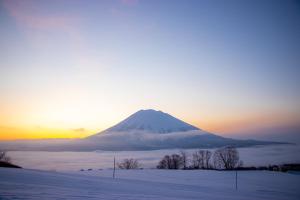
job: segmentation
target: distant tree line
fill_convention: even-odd
[[[300,164],[290,164],[274,165],[255,167],[244,167],[243,163],[240,159],[238,150],[235,147],[229,146],[217,149],[213,152],[208,150],[197,150],[192,153],[187,152],[182,150],[177,154],[165,155],[159,162],[157,166],[158,169],[182,169],[186,170],[201,169],[229,170],[259,170],[278,171],[282,172],[291,171],[300,171]],[[137,159],[125,159],[119,163],[117,165],[119,169],[140,169],[141,165]],[[1,161],[1,155],[0,158]]]
[[[159,162],[157,166],[158,169],[219,169],[232,170],[242,166],[244,164],[240,161],[239,157],[239,153],[235,147],[228,146],[218,149],[213,153],[208,150],[198,150],[193,152],[191,156],[185,151],[180,151],[179,154],[165,155]]]
[[[258,170],[275,171],[281,172],[296,171],[300,171],[300,164],[298,163],[293,163],[289,164],[273,165],[264,166],[260,166],[256,167],[255,166],[245,167],[238,167],[237,170]]]

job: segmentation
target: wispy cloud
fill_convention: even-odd
[[[27,37],[31,43],[31,45],[42,50],[47,48],[47,46],[52,46],[57,40],[60,36],[68,39],[62,44],[70,47],[70,54],[72,54],[72,60],[69,69],[74,70],[78,77],[84,78],[90,76],[90,72],[86,68],[88,67],[98,69],[100,65],[97,60],[90,47],[85,36],[82,31],[83,19],[80,14],[76,10],[72,11],[62,11],[53,7],[49,9],[49,4],[47,4],[43,1],[25,0],[27,1],[19,0],[3,0],[2,5],[9,16],[15,20],[16,24]]]
[[[27,0],[29,1],[11,0],[4,0],[3,5],[9,15],[15,19],[18,25],[25,26],[27,28],[43,30],[60,29],[60,30],[69,31],[76,22],[77,18],[73,16],[65,14],[54,14],[48,15],[42,14],[41,8],[33,1]]]
[[[75,132],[86,132],[86,129],[84,128],[79,128],[75,129],[71,129]]]

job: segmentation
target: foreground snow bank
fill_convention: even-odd
[[[234,188],[234,172],[202,171],[179,171],[157,170],[132,170],[126,171],[118,170],[116,179],[111,179],[112,171],[110,170],[91,171],[85,172],[61,173],[31,170],[13,169],[0,169],[0,199],[95,199],[196,199],[220,199],[224,200],[228,199],[232,200],[237,199],[241,200],[260,199],[270,199],[274,200],[285,199],[298,199],[300,195],[298,188],[300,181],[300,176],[291,174],[270,172],[257,171],[239,172],[239,188],[236,192]]]

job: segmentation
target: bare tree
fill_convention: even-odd
[[[183,169],[187,169],[188,161],[188,153],[185,151],[181,150],[180,153],[182,161]]]
[[[161,161],[160,160],[158,165],[157,168],[162,169],[177,169],[181,168],[183,162],[182,161],[182,157],[180,155],[176,154],[171,154],[173,155],[168,155],[164,156],[164,157]]]
[[[172,169],[177,169],[181,168],[182,164],[182,157],[180,155],[176,154],[172,154],[171,156],[172,164],[172,166],[173,164]]]
[[[198,150],[193,153],[192,158],[193,168],[198,169],[206,169],[210,168],[210,161],[212,153],[210,151],[206,150]]]
[[[195,151],[192,155],[192,158],[193,168],[198,169],[202,168],[204,164],[202,152],[201,150],[197,150],[199,151]]]
[[[169,155],[165,155],[163,158],[163,159],[160,160],[158,165],[157,166],[158,169],[170,169],[171,167],[171,160]]]
[[[156,167],[158,169],[167,169],[167,166],[166,161],[163,157],[163,159],[161,159]]]
[[[239,154],[236,148],[234,147],[229,147],[226,147],[218,149],[214,152],[214,156],[213,154],[215,168],[220,169],[226,169],[231,170],[235,168],[239,163]]]
[[[204,167],[207,169],[211,168],[210,161],[212,154],[210,151],[206,150],[204,152]]]
[[[11,160],[10,157],[8,157],[5,151],[0,151],[0,161],[8,163],[10,163]]]
[[[139,164],[138,160],[134,159],[124,159],[122,162],[117,164],[120,169],[135,169],[139,168],[140,164]]]

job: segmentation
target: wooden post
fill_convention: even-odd
[[[113,178],[115,178],[115,156],[114,158],[114,163],[113,174]]]
[[[237,176],[237,171],[236,169],[235,178],[235,188],[237,191],[238,187]]]

